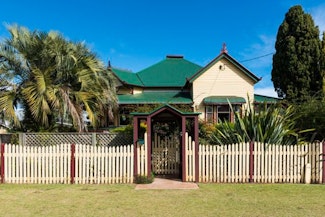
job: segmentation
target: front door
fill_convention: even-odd
[[[178,132],[168,136],[160,136],[155,133],[153,137],[152,146],[152,159],[151,161],[152,171],[156,176],[161,177],[176,178],[180,178],[181,174],[181,145],[180,140]]]

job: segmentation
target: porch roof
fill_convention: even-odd
[[[149,92],[144,92],[135,94],[125,95],[118,95],[118,103],[121,104],[192,104],[193,102],[191,96],[189,92],[173,91],[147,91]]]
[[[229,104],[227,103],[234,104],[242,104],[246,103],[246,101],[243,97],[231,96],[210,96],[203,99],[204,104],[208,105],[219,104]]]
[[[265,96],[257,94],[254,94],[254,102],[257,103],[275,103],[279,101],[280,99],[281,101],[281,99],[273,97]]]
[[[189,115],[192,116],[196,116],[202,113],[198,112],[184,112],[179,110],[168,104],[164,104],[166,105],[163,105],[157,108],[150,112],[135,112],[131,113],[131,115],[136,116],[148,116],[156,113],[163,110],[164,109],[169,109],[174,111],[181,115],[185,115],[185,116]]]

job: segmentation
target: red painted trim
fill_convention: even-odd
[[[148,116],[147,119],[147,141],[148,145],[147,150],[148,148],[147,153],[147,164],[148,172],[147,176],[150,177],[151,175],[151,149],[152,143],[151,136],[152,132],[151,121],[151,116]]]
[[[5,145],[3,142],[1,145],[1,166],[0,164],[1,168],[1,172],[0,170],[1,174],[1,183],[4,183],[5,178],[4,174],[5,170],[4,155],[5,149]]]
[[[162,107],[158,110],[148,115],[150,117],[154,117],[154,116],[163,112],[168,111],[174,115],[179,117],[184,116],[176,110],[174,110],[176,109],[167,105],[163,106],[165,107]]]
[[[186,119],[183,115],[182,118],[182,145],[181,143],[182,151],[181,149],[182,157],[181,155],[182,163],[181,161],[182,167],[182,172],[181,170],[182,176],[182,181],[185,182],[186,180],[186,172],[188,168],[186,168],[186,163],[185,158],[186,160],[185,155],[186,155],[185,150],[185,142],[186,126]]]
[[[323,155],[322,160],[323,160],[322,163],[323,168],[322,175],[322,182],[324,185],[325,181],[325,142],[324,140],[322,144],[323,146],[323,150],[322,157]]]
[[[199,129],[198,116],[195,116],[194,119],[194,130],[195,146],[195,182],[199,182],[199,133],[198,131]]]
[[[249,182],[252,183],[254,182],[253,178],[254,172],[254,143],[252,140],[249,144],[249,150],[250,154],[249,159]]]
[[[70,163],[71,171],[71,175],[70,179],[71,177],[70,182],[72,184],[74,184],[75,172],[75,144],[71,144],[71,165]]]
[[[138,163],[137,154],[138,138],[138,117],[133,117],[133,137],[134,153],[134,176],[135,178],[138,174],[137,161]]]

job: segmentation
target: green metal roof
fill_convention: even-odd
[[[186,84],[187,78],[189,78],[202,68],[202,67],[186,60],[181,56],[168,56],[165,60],[159,62],[137,73],[138,76],[144,87],[182,87]]]
[[[254,83],[256,83],[262,79],[260,78],[259,78],[247,69],[233,58],[228,54],[223,52],[224,53],[222,53],[214,59],[208,64],[195,74],[189,79],[189,83],[190,81],[191,83],[195,80],[202,74],[215,64],[215,63],[224,58],[231,62],[235,66],[239,69],[247,76],[251,79],[252,79]]]
[[[189,92],[169,91],[147,91],[149,92],[144,92],[136,94],[124,95],[118,95],[118,103],[121,104],[192,104],[193,102],[191,96]]]
[[[254,94],[254,102],[257,103],[265,103],[263,102],[270,103],[275,103],[279,101],[280,99],[273,97],[265,96],[257,94]]]
[[[217,104],[229,104],[227,103],[236,104],[242,104],[246,103],[246,101],[243,97],[229,96],[210,96],[203,99],[204,104],[208,105]]]
[[[143,86],[143,85],[137,74],[126,70],[123,70],[115,68],[111,68],[112,71],[116,76],[122,83],[125,83],[137,86]]]

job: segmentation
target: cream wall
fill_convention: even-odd
[[[133,94],[138,94],[143,92],[143,88],[134,87],[133,90]]]
[[[143,88],[139,88],[135,87],[132,88],[120,87],[118,91],[118,94],[136,94],[141,93],[143,92]]]
[[[203,101],[204,98],[210,96],[234,96],[246,98],[246,102],[248,102],[248,96],[252,103],[254,96],[254,82],[240,70],[233,65],[232,63],[225,59],[221,59],[204,72],[197,78],[193,81],[192,91],[194,104],[194,108],[195,112],[201,112],[200,118],[202,119],[205,117],[204,110],[205,112]]]

